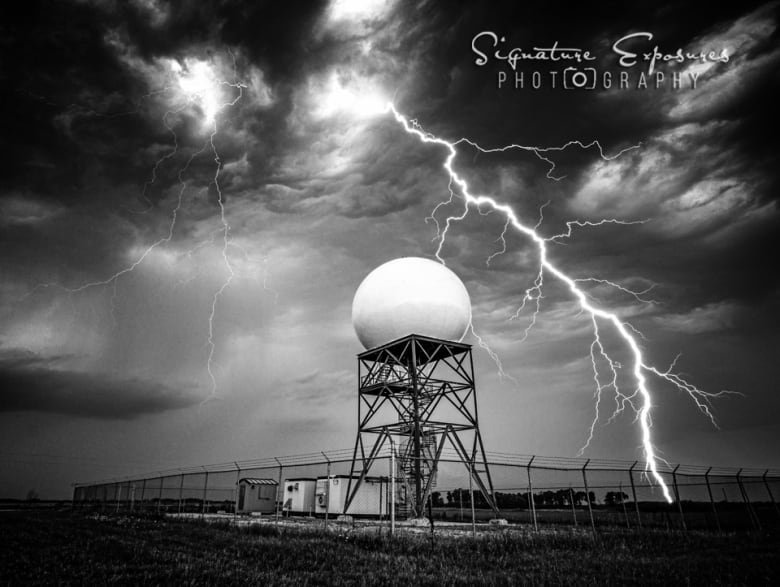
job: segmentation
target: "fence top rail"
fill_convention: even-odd
[[[181,476],[225,473],[264,469],[276,469],[288,467],[315,466],[352,461],[353,448],[256,459],[188,466],[156,471],[150,471],[86,482],[73,483],[74,488]],[[529,467],[542,470],[579,472],[584,469],[595,472],[625,472],[632,471],[638,475],[645,473],[645,464],[643,460],[632,461],[595,458],[591,459],[496,452],[486,452],[488,466]],[[774,482],[780,480],[780,468],[709,467],[702,465],[675,465],[661,462],[658,467],[660,473],[670,475],[676,470],[677,476],[735,477],[738,473],[741,478],[765,478]],[[444,448],[440,459],[445,462],[461,462],[461,456],[453,448]],[[377,458],[385,459],[390,457],[390,446],[386,445],[377,453]]]

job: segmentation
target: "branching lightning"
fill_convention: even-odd
[[[647,376],[652,375],[669,383],[692,398],[698,408],[715,424],[710,407],[711,399],[734,392],[724,391],[714,394],[703,391],[672,371],[674,363],[664,372],[647,363],[636,337],[641,335],[632,327],[620,319],[617,313],[601,307],[580,287],[581,283],[592,282],[610,286],[630,295],[641,303],[655,303],[642,297],[653,287],[637,292],[614,282],[593,277],[577,278],[570,276],[551,261],[548,248],[548,243],[560,244],[560,240],[570,237],[574,228],[595,227],[607,224],[629,225],[644,222],[607,219],[595,222],[577,220],[568,222],[566,232],[545,238],[537,232],[542,220],[533,227],[523,224],[509,205],[500,203],[490,196],[472,194],[467,181],[454,169],[458,146],[464,144],[476,149],[478,153],[496,153],[515,149],[530,152],[549,165],[547,177],[557,181],[566,176],[554,176],[555,164],[547,155],[574,146],[584,149],[595,147],[603,160],[612,160],[641,145],[631,146],[607,157],[597,140],[587,144],[572,140],[561,147],[548,148],[531,147],[514,144],[499,148],[487,149],[470,140],[464,138],[451,142],[428,133],[414,120],[408,119],[397,111],[391,103],[387,108],[407,133],[416,137],[423,143],[439,145],[449,152],[442,166],[448,175],[449,198],[437,205],[430,217],[436,225],[438,242],[435,255],[442,264],[442,248],[452,224],[464,219],[472,206],[478,210],[485,206],[504,215],[507,221],[499,240],[504,244],[502,250],[489,256],[488,261],[506,251],[506,233],[510,226],[530,240],[536,248],[539,260],[539,268],[532,285],[526,289],[521,304],[512,318],[518,318],[526,305],[533,308],[531,320],[523,335],[524,340],[534,325],[539,314],[545,275],[550,275],[565,285],[578,304],[581,312],[590,316],[593,330],[593,340],[589,348],[595,386],[596,414],[581,453],[590,445],[599,416],[603,391],[610,389],[614,390],[616,406],[610,420],[614,418],[628,406],[636,413],[636,419],[639,423],[647,473],[658,483],[666,500],[671,503],[672,499],[669,489],[659,471],[660,458],[652,441],[652,423],[651,414],[653,403]],[[609,326],[619,337],[630,352],[631,360],[630,370],[633,381],[633,391],[627,395],[619,388],[618,375],[623,366],[609,356],[603,344],[600,327]],[[434,216],[438,210],[454,201],[456,196],[464,200],[463,213],[448,216],[442,225]],[[498,357],[474,331],[471,327],[480,347],[485,348],[497,364],[501,375],[506,376]],[[607,378],[603,377],[599,363],[606,365]]]
[[[222,254],[225,266],[228,272],[228,276],[219,289],[215,291],[212,301],[208,322],[208,334],[207,345],[208,349],[207,364],[207,371],[212,384],[210,398],[215,398],[217,390],[217,380],[212,368],[214,359],[215,348],[213,324],[219,300],[225,290],[231,283],[235,276],[235,272],[230,262],[228,254],[228,249],[231,243],[230,238],[230,226],[226,219],[223,195],[219,183],[219,174],[223,165],[213,141],[218,131],[216,117],[213,122],[213,129],[208,140],[213,153],[216,166],[213,181],[218,197],[218,203],[220,211],[220,219],[222,226],[223,241]],[[238,88],[238,96],[231,102],[222,106],[233,106],[241,99],[243,92],[243,85],[237,84],[233,86]]]
[[[590,317],[593,336],[589,352],[595,386],[595,415],[580,453],[587,448],[592,440],[602,407],[603,393],[614,392],[615,403],[610,422],[628,407],[635,415],[640,428],[647,474],[658,483],[667,501],[672,501],[669,489],[659,471],[660,458],[652,441],[652,399],[648,376],[664,381],[690,396],[698,408],[715,424],[710,401],[731,392],[707,393],[673,372],[675,361],[665,371],[648,364],[637,341],[643,337],[634,327],[620,319],[617,312],[608,309],[583,288],[583,284],[595,284],[612,288],[644,304],[657,303],[645,297],[655,284],[639,291],[601,277],[569,275],[551,260],[548,244],[561,245],[578,229],[598,227],[609,224],[628,225],[642,224],[644,220],[603,219],[595,222],[575,220],[566,223],[566,230],[559,234],[544,237],[540,232],[545,204],[539,209],[539,221],[533,226],[522,223],[512,207],[490,196],[472,193],[468,183],[454,168],[459,147],[474,149],[477,154],[502,153],[515,150],[531,153],[548,166],[546,177],[560,182],[566,175],[557,175],[552,155],[571,147],[596,150],[603,160],[610,161],[640,147],[634,145],[608,156],[599,142],[570,141],[559,147],[538,147],[513,144],[495,148],[485,148],[466,138],[450,141],[437,137],[423,129],[417,122],[400,114],[391,103],[383,112],[390,112],[407,133],[425,143],[443,147],[448,153],[442,165],[448,177],[448,198],[438,203],[426,220],[436,226],[436,258],[445,265],[442,252],[451,227],[468,216],[473,207],[481,214],[500,213],[506,218],[498,241],[502,247],[487,258],[487,264],[507,251],[507,234],[512,229],[532,242],[538,256],[538,271],[510,320],[520,319],[526,308],[530,308],[530,323],[523,329],[522,341],[527,338],[535,325],[541,310],[545,280],[551,277],[564,285],[576,302],[581,313]],[[56,286],[74,294],[94,287],[111,286],[113,290],[111,301],[113,311],[119,279],[135,270],[156,249],[171,243],[187,185],[184,176],[195,158],[211,150],[215,167],[209,186],[214,185],[219,209],[219,228],[212,232],[211,240],[221,235],[221,253],[226,275],[212,296],[208,320],[205,367],[211,386],[207,401],[217,397],[218,381],[214,370],[216,346],[214,324],[221,298],[237,275],[230,256],[231,247],[238,247],[232,240],[220,179],[223,163],[215,144],[218,133],[218,114],[240,102],[246,86],[235,79],[235,60],[234,56],[234,81],[217,80],[212,76],[197,78],[196,73],[204,74],[204,63],[197,63],[192,72],[177,68],[179,87],[186,97],[185,104],[164,113],[162,123],[173,136],[173,147],[157,160],[143,188],[142,197],[152,208],[147,192],[157,180],[160,168],[178,154],[180,146],[175,129],[168,119],[196,102],[204,114],[204,126],[210,129],[207,139],[198,151],[192,154],[177,175],[180,187],[166,233],[149,245],[128,265],[107,278],[71,288],[53,283],[41,284],[32,290]],[[611,357],[603,343],[602,334],[607,329],[619,338],[632,359],[626,367]],[[470,330],[478,343],[496,363],[500,376],[512,379],[504,370],[499,357],[470,325]],[[463,212],[448,215],[442,222],[437,215],[457,200],[463,200]],[[376,104],[373,98],[365,102],[351,101],[364,114],[374,114]],[[632,377],[631,392],[622,391],[618,376],[626,368]],[[220,103],[215,88],[229,88],[234,92],[232,100]]]
[[[167,152],[158,158],[152,168],[149,179],[144,183],[141,197],[147,204],[147,208],[139,213],[147,213],[154,207],[147,194],[149,190],[157,181],[160,169],[177,155],[180,149],[179,138],[169,117],[183,112],[192,105],[198,106],[203,114],[204,125],[211,128],[208,137],[199,149],[191,154],[177,174],[179,189],[165,234],[150,244],[128,265],[104,279],[88,282],[76,287],[69,287],[56,283],[45,283],[35,286],[25,297],[40,289],[55,287],[71,293],[78,293],[96,287],[108,286],[112,288],[111,304],[112,316],[116,322],[115,316],[117,289],[119,279],[135,270],[157,249],[170,243],[173,239],[185,192],[188,186],[184,176],[195,159],[210,149],[215,167],[210,183],[215,188],[220,215],[220,228],[212,233],[210,238],[185,253],[190,256],[197,250],[213,242],[215,234],[221,234],[221,255],[228,275],[214,293],[208,317],[206,369],[210,383],[210,393],[206,401],[217,396],[217,379],[213,369],[215,357],[214,323],[220,298],[237,274],[231,262],[229,248],[239,246],[231,241],[230,227],[226,215],[225,202],[219,180],[223,164],[215,143],[218,132],[218,115],[225,110],[236,105],[242,98],[246,85],[236,79],[232,82],[216,79],[206,62],[189,62],[186,70],[174,61],[172,68],[174,77],[178,79],[178,84],[166,84],[164,88],[145,95],[142,100],[156,94],[171,90],[183,93],[183,101],[177,108],[166,110],[161,121],[172,137],[173,145]],[[234,98],[220,103],[216,90],[222,87],[230,88],[234,93]],[[234,78],[236,78],[236,60],[232,53]],[[266,267],[263,284],[266,289],[267,271]],[[123,114],[138,113],[137,109]]]

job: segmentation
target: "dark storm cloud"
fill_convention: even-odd
[[[780,224],[776,207],[760,208],[777,197],[777,154],[770,134],[759,129],[777,118],[777,110],[768,104],[778,95],[777,76],[770,74],[778,50],[776,7],[749,8],[686,3],[667,7],[612,5],[596,11],[582,5],[562,20],[559,8],[547,4],[519,9],[507,5],[475,7],[422,21],[418,34],[422,45],[430,50],[424,63],[425,70],[451,72],[447,79],[431,76],[415,87],[423,96],[436,95],[436,100],[407,101],[408,107],[430,107],[433,113],[420,121],[440,134],[453,137],[466,135],[489,147],[510,143],[554,145],[572,138],[600,141],[611,154],[640,138],[645,145],[622,160],[628,163],[613,184],[623,192],[614,196],[620,208],[594,207],[592,219],[607,216],[650,220],[647,227],[609,231],[581,230],[570,242],[571,246],[557,249],[568,267],[590,272],[607,266],[614,276],[642,276],[659,284],[663,296],[677,308],[693,308],[716,301],[734,299],[745,303],[777,294],[777,272],[765,270],[765,253],[774,243]],[[704,85],[696,97],[711,94],[720,101],[717,109],[695,105],[675,120],[668,114],[691,97],[666,94],[657,99],[639,90],[614,96],[558,90],[520,91],[495,89],[494,70],[474,67],[469,44],[474,33],[490,29],[507,36],[509,46],[549,45],[553,41],[610,52],[608,42],[635,30],[651,30],[661,48],[693,47],[704,38],[718,44],[740,33],[754,40],[716,73],[713,90]],[[596,155],[572,151],[551,156],[564,180],[557,194],[542,186],[544,168],[524,169],[524,184],[516,191],[502,189],[494,178],[508,157],[478,157],[468,178],[485,176],[486,191],[515,202],[528,216],[545,201],[544,190],[554,196],[553,203],[545,212],[544,234],[556,233],[573,212],[561,205],[587,183]],[[670,235],[666,225],[671,223],[665,208],[687,206],[690,219],[699,205],[703,215],[686,234]],[[741,189],[750,195],[729,215],[715,216],[704,204],[727,200],[726,190]],[[709,125],[691,129],[683,140],[662,138],[677,127],[702,118]],[[643,167],[662,191],[656,196],[649,192],[651,182],[635,180]],[[686,290],[679,286],[688,279],[692,266],[699,277],[697,286]],[[457,228],[473,238],[485,228],[465,224]],[[654,152],[668,155],[662,165],[646,166]],[[696,205],[682,203],[688,199],[698,190],[703,192]],[[645,203],[626,214],[623,209],[632,202]],[[459,168],[472,169],[462,155]],[[744,81],[723,86],[728,77]],[[430,85],[439,83],[442,87],[432,93]],[[738,222],[745,228],[729,230]],[[771,38],[763,31],[774,28]]]
[[[351,218],[377,218],[403,211],[437,190],[439,153],[418,156],[392,127],[383,137],[367,139],[348,167],[316,177],[309,162],[289,157],[297,151],[316,160],[355,136],[312,142],[315,133],[331,129],[295,122],[295,88],[339,59],[357,68],[386,67],[392,60],[403,64],[416,81],[398,92],[401,105],[430,129],[446,137],[471,136],[487,147],[510,143],[556,145],[574,137],[587,141],[597,137],[611,154],[642,137],[649,147],[670,152],[674,168],[690,169],[661,200],[649,201],[634,217],[657,218],[658,208],[727,167],[724,184],[750,181],[750,207],[776,198],[776,152],[768,134],[757,132],[775,120],[776,76],[763,75],[736,88],[709,116],[729,124],[706,132],[707,153],[687,144],[658,141],[658,136],[682,121],[669,120],[670,98],[651,99],[642,91],[611,99],[594,92],[496,90],[493,69],[475,67],[470,45],[474,33],[491,29],[507,36],[509,46],[544,45],[556,40],[609,54],[609,42],[630,31],[650,29],[663,47],[687,47],[706,35],[716,36],[759,4],[736,7],[698,2],[662,6],[609,3],[596,10],[583,4],[563,10],[544,2],[519,5],[509,2],[462,6],[457,11],[436,2],[400,3],[384,20],[397,27],[392,35],[378,36],[374,57],[361,60],[357,46],[361,38],[321,27],[326,3],[235,3],[200,5],[185,2],[63,3],[45,7],[33,1],[20,15],[5,19],[8,34],[3,41],[9,67],[3,70],[7,119],[14,127],[3,138],[8,185],[17,188],[2,197],[56,199],[80,210],[74,215],[60,209],[57,221],[17,224],[3,236],[9,265],[16,263],[21,242],[42,265],[47,251],[58,252],[50,264],[80,263],[105,276],[118,260],[110,251],[157,234],[165,221],[150,227],[147,217],[113,212],[120,205],[143,204],[138,196],[155,160],[171,148],[172,136],[152,113],[123,114],[136,108],[150,82],[138,68],[164,56],[182,60],[190,53],[208,56],[210,43],[234,48],[241,68],[258,67],[275,99],[263,112],[243,103],[217,139],[225,165],[223,179],[227,200],[261,204],[274,212],[338,214]],[[643,276],[672,292],[692,265],[700,273],[700,287],[675,300],[675,310],[774,294],[777,284],[776,272],[761,271],[761,252],[775,245],[778,223],[776,211],[770,210],[766,218],[749,229],[722,235],[710,247],[695,246],[724,230],[716,221],[682,237],[655,236],[651,230],[582,233],[565,250],[568,265],[590,271],[607,262],[617,277],[624,268],[639,266],[626,279]],[[588,181],[596,153],[571,149],[551,156],[565,180],[559,185],[546,180],[547,165],[528,154],[473,158],[469,152],[457,161],[475,184],[511,202],[528,216],[550,199],[543,230],[556,231],[570,215],[565,203]],[[197,143],[189,132],[196,121],[184,119],[177,128],[183,151],[157,170],[157,180],[144,195],[156,205],[167,205],[181,164]],[[777,48],[777,30],[771,37],[754,44],[741,58],[749,68]],[[636,180],[647,149],[628,156],[621,185]],[[207,156],[192,162],[192,175],[207,180],[211,161]],[[469,239],[483,233],[484,226],[458,226]],[[71,234],[85,234],[91,224],[91,242],[80,248]],[[472,244],[473,260],[461,259],[474,267],[485,256]],[[506,190],[498,181],[508,168],[513,170]],[[708,160],[710,151],[728,155],[728,160]],[[773,19],[771,7],[759,11],[764,19]],[[496,270],[517,271],[498,260]],[[695,109],[682,122],[697,120]],[[127,51],[139,62],[130,66]],[[624,199],[642,199],[628,192]]]
[[[590,49],[599,56],[599,65],[609,65],[611,43],[627,33],[650,29],[659,45],[670,48],[685,47],[711,27],[727,23],[763,4],[759,1],[738,6],[698,1],[660,6],[656,3],[628,4],[620,2],[599,3],[598,10],[586,3],[562,6],[545,2],[496,2],[463,6],[458,10],[446,10],[438,3],[426,3],[422,6],[407,5],[405,20],[416,25],[407,28],[406,45],[416,58],[409,65],[420,70],[414,105],[443,113],[442,121],[450,121],[458,133],[480,137],[484,132],[495,138],[497,145],[515,142],[521,136],[527,144],[559,144],[592,130],[592,119],[600,120],[601,138],[607,142],[633,141],[642,129],[651,130],[657,125],[659,113],[654,107],[650,118],[635,109],[640,101],[647,107],[654,102],[636,91],[637,101],[627,100],[631,108],[622,115],[611,106],[599,106],[598,93],[567,92],[547,88],[530,92],[499,91],[495,87],[495,64],[476,68],[470,42],[476,33],[487,30],[505,36],[507,41],[501,48],[547,46],[557,40],[560,44]],[[520,63],[518,70],[533,68]]]
[[[70,114],[110,111],[111,106],[128,109],[124,96],[132,93],[133,80],[129,79],[103,38],[105,32],[95,10],[90,5],[75,3],[26,2],[15,7],[4,5],[2,40],[3,66],[0,70],[0,90],[2,97],[4,129],[0,144],[3,175],[6,185],[45,192],[54,184],[58,185],[57,198],[72,199],[85,167],[84,152],[57,123],[57,117]]]
[[[29,353],[17,351],[4,351],[0,355],[0,412],[44,412],[83,417],[105,419],[132,419],[145,415],[180,409],[194,405],[198,402],[180,390],[176,390],[160,383],[138,379],[126,379],[102,373],[73,371],[61,367],[64,357],[40,357]]]
[[[328,60],[328,46],[314,38],[314,27],[328,3],[323,0],[311,1],[297,0],[292,2],[281,2],[267,1],[246,3],[226,2],[218,12],[221,22],[221,35],[224,42],[244,47],[254,61],[275,80],[297,80],[303,69],[315,69],[317,65]]]
[[[776,7],[749,3],[600,4],[399,2],[377,16],[333,22],[326,2],[29,2],[4,9],[0,39],[3,135],[0,139],[0,254],[3,333],[11,347],[32,346],[37,354],[0,354],[0,413],[20,429],[44,411],[88,429],[124,418],[136,441],[148,439],[147,414],[169,411],[159,434],[187,462],[201,462],[203,454],[172,425],[195,402],[166,381],[192,380],[201,391],[210,384],[205,363],[209,311],[214,309],[215,372],[219,393],[242,404],[242,420],[212,419],[201,441],[231,455],[225,429],[265,447],[271,430],[279,447],[295,434],[301,444],[352,435],[343,423],[354,385],[349,301],[361,279],[374,265],[400,255],[432,256],[438,244],[429,214],[449,196],[443,148],[420,144],[388,116],[361,118],[338,102],[324,114],[331,79],[391,96],[400,111],[446,140],[467,136],[486,148],[510,144],[559,146],[572,139],[600,141],[609,156],[641,141],[641,148],[604,163],[595,148],[548,152],[556,171],[529,150],[487,155],[461,145],[455,167],[475,189],[512,205],[525,224],[534,225],[544,204],[543,235],[563,233],[570,218],[646,220],[642,225],[583,228],[549,248],[554,262],[577,278],[595,274],[641,291],[653,284],[650,307],[604,285],[588,284],[588,292],[646,334],[647,354],[664,366],[681,350],[680,368],[708,392],[727,387],[752,394],[749,401],[728,400],[723,428],[748,429],[772,412],[776,372],[770,352],[777,347],[778,273],[767,261],[778,243],[776,112],[778,48]],[[485,260],[501,248],[502,217],[472,213],[451,227],[441,255],[466,282],[474,304],[475,327],[500,353],[507,371],[550,395],[592,391],[588,360],[592,325],[577,313],[570,294],[548,275],[538,325],[521,345],[530,313],[509,321],[536,276],[536,253],[526,237],[509,231],[506,254]],[[470,39],[484,29],[507,35],[507,46],[565,44],[594,49],[603,67],[614,65],[609,44],[626,33],[648,29],[662,48],[716,46],[728,39],[739,40],[733,59],[707,73],[699,92],[521,90],[495,88],[496,66],[476,67]],[[226,277],[214,157],[210,147],[189,164],[183,203],[172,238],[117,283],[72,293],[35,284],[55,282],[70,288],[105,279],[139,259],[148,246],[167,234],[180,190],[179,171],[208,138],[203,105],[182,97],[174,70],[195,61],[212,65],[225,81],[234,76],[246,86],[241,101],[223,112],[214,141],[222,165],[218,180],[234,245],[226,250],[237,274],[215,306],[214,295]],[[658,438],[671,437],[698,415],[688,398],[659,386]],[[545,434],[531,421],[527,430],[500,433],[514,446]],[[476,351],[481,380],[493,381],[493,363]],[[462,199],[436,210],[436,220],[463,213]],[[73,355],[88,356],[94,370],[73,368]],[[503,409],[489,393],[481,396],[494,412]],[[255,410],[268,426],[256,426]]]

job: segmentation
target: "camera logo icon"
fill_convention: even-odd
[[[590,90],[595,89],[596,83],[596,72],[595,68],[585,68],[581,69],[573,67],[568,67],[563,70],[563,87],[566,89],[583,89]]]

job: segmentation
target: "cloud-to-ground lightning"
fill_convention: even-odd
[[[196,158],[208,151],[212,154],[215,167],[209,185],[214,185],[219,209],[220,228],[214,231],[222,236],[221,253],[227,275],[213,295],[207,319],[206,360],[205,368],[210,382],[210,393],[204,402],[217,396],[217,379],[213,369],[216,346],[214,336],[214,323],[220,298],[236,276],[230,257],[229,250],[234,244],[231,239],[230,228],[226,215],[225,203],[219,180],[223,164],[215,143],[219,131],[218,122],[219,114],[238,103],[242,98],[246,85],[236,78],[236,57],[232,52],[234,81],[219,80],[206,62],[186,60],[184,68],[177,62],[171,62],[172,74],[178,83],[168,83],[161,89],[145,95],[142,100],[154,95],[169,91],[183,95],[183,101],[175,108],[167,110],[162,117],[163,124],[172,137],[173,146],[155,161],[149,178],[144,184],[140,198],[147,203],[147,208],[139,213],[147,213],[154,207],[148,196],[148,191],[157,181],[160,168],[177,155],[181,147],[176,130],[169,120],[171,116],[181,113],[193,105],[199,108],[203,116],[203,128],[208,129],[208,135],[200,148],[192,153],[177,173],[179,188],[176,201],[170,213],[170,219],[165,234],[145,247],[129,264],[106,278],[88,282],[72,288],[58,283],[45,283],[35,286],[25,297],[40,289],[54,287],[76,294],[94,287],[112,286],[111,308],[113,318],[119,279],[137,269],[155,250],[168,244],[173,240],[179,214],[182,208],[184,195],[188,186],[184,176]],[[227,87],[235,94],[224,101],[218,96],[220,87]],[[197,245],[185,254],[190,255],[199,248],[213,241],[213,232],[211,238]],[[137,109],[121,114],[133,114],[139,112],[140,102]]]
[[[549,274],[565,285],[580,307],[580,311],[590,315],[593,327],[593,341],[590,348],[590,354],[596,386],[596,416],[589,430],[589,435],[583,450],[589,445],[597,421],[602,391],[613,387],[616,395],[615,416],[628,405],[634,409],[640,426],[646,469],[660,487],[666,500],[672,502],[670,491],[659,471],[659,457],[651,436],[653,400],[647,377],[648,373],[664,380],[690,396],[699,408],[715,423],[709,405],[710,399],[732,392],[707,393],[671,371],[674,365],[664,372],[647,363],[643,352],[638,343],[636,330],[621,320],[617,313],[598,306],[579,284],[588,280],[609,285],[634,296],[640,302],[651,303],[640,296],[648,291],[636,292],[613,282],[603,279],[571,277],[550,259],[548,243],[570,236],[574,227],[597,226],[608,223],[633,224],[638,222],[608,219],[597,222],[572,221],[567,224],[567,232],[551,237],[544,237],[538,233],[539,224],[532,227],[521,222],[513,208],[489,196],[472,194],[469,184],[454,168],[459,145],[465,144],[482,153],[496,153],[514,149],[531,152],[551,166],[546,177],[556,180],[564,179],[553,175],[555,166],[548,153],[575,146],[585,149],[595,147],[604,160],[613,159],[639,146],[635,145],[621,151],[615,155],[607,156],[597,141],[585,144],[579,141],[571,141],[562,147],[549,148],[529,147],[515,144],[488,150],[465,138],[453,142],[438,137],[424,130],[415,120],[411,120],[398,112],[393,104],[388,104],[388,110],[407,133],[426,143],[444,147],[448,153],[442,167],[448,175],[449,199],[436,207],[434,214],[442,205],[451,203],[456,195],[455,188],[464,202],[463,213],[446,217],[443,228],[437,222],[439,243],[434,255],[442,262],[441,251],[451,225],[465,218],[472,207],[479,210],[483,205],[503,214],[507,220],[501,239],[505,243],[504,237],[509,226],[527,237],[535,245],[539,259],[538,271],[532,286],[527,288],[516,318],[527,303],[534,307],[531,324],[526,328],[523,337],[527,336],[539,313],[545,274]],[[600,325],[608,324],[625,344],[631,355],[631,373],[636,386],[631,394],[622,393],[618,385],[618,373],[622,365],[610,357],[602,343]],[[610,377],[606,383],[601,382],[599,361],[606,363]],[[485,348],[495,360],[499,359],[478,336],[479,346]],[[501,374],[503,369],[498,361]]]
[[[219,182],[219,176],[222,166],[222,162],[214,143],[214,139],[218,131],[216,119],[214,115],[213,128],[209,138],[209,143],[212,149],[216,166],[213,181],[218,198],[223,239],[222,256],[229,275],[215,292],[212,301],[208,322],[208,336],[207,340],[208,352],[206,368],[212,385],[209,398],[213,399],[216,395],[217,389],[217,380],[212,368],[214,359],[215,348],[213,324],[219,299],[235,277],[235,272],[230,262],[228,251],[231,243],[230,238],[230,226],[226,220],[224,199]],[[243,85],[238,84],[238,94],[234,100],[223,106],[233,106],[241,99],[243,92]]]

